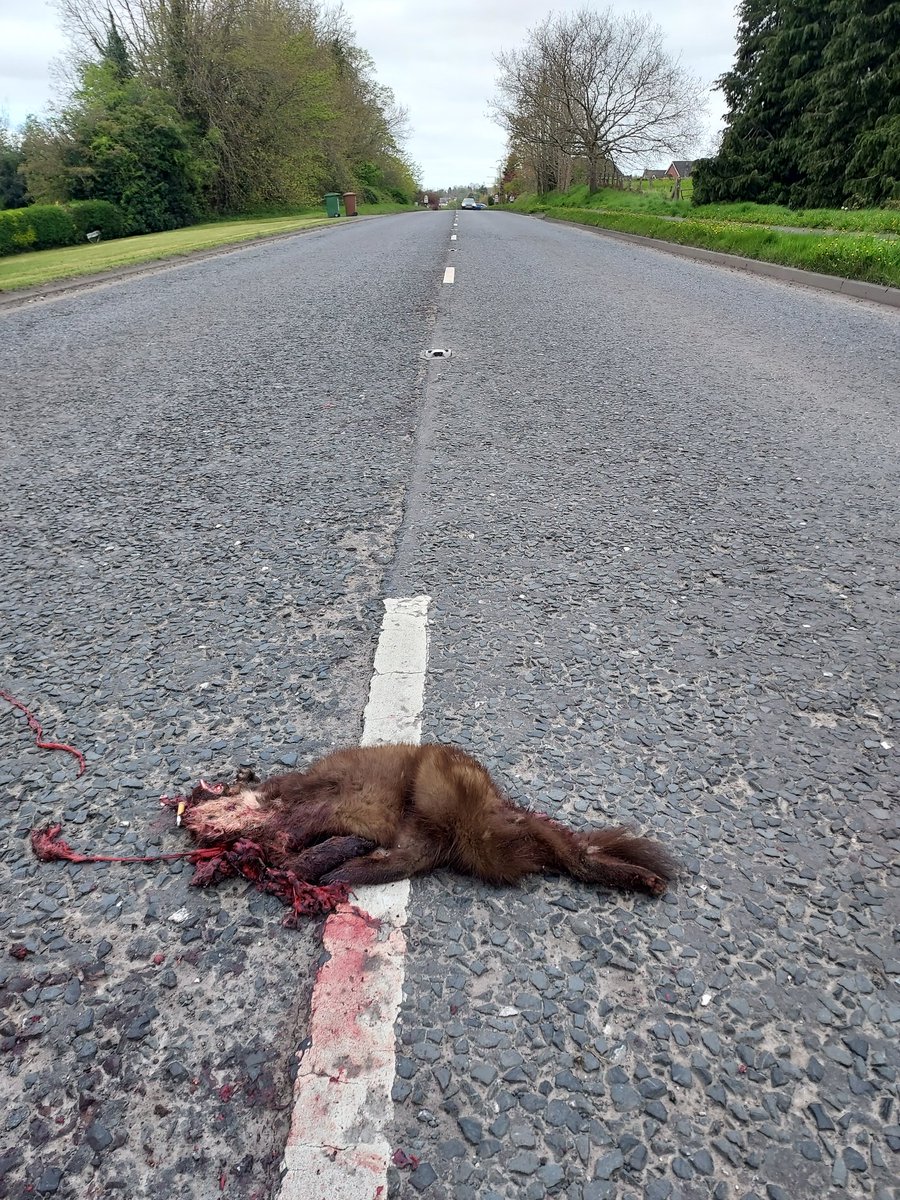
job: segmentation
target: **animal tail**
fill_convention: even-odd
[[[543,814],[525,813],[528,832],[543,852],[542,869],[559,871],[581,881],[603,885],[619,890],[647,892],[652,895],[662,895],[677,872],[677,866],[663,846],[653,840],[635,835],[625,827],[618,827],[585,832],[577,832],[564,827]]]

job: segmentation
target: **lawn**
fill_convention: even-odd
[[[610,188],[589,195],[587,187],[574,188],[565,193],[551,193],[539,197],[534,195],[521,197],[513,207],[520,211],[547,211],[558,208],[592,209],[704,220],[726,221],[747,224],[872,233],[900,234],[900,208],[852,210],[833,209],[793,210],[783,206],[754,204],[749,202],[695,206],[689,201],[690,179],[683,186],[683,192],[688,198],[677,201],[670,200],[671,184],[661,186],[656,182],[650,191],[632,191]]]
[[[330,220],[319,210],[286,216],[259,216],[195,225],[176,230],[112,240],[95,245],[88,244],[32,252],[0,258],[0,292],[39,285],[44,283],[146,262],[187,255],[192,252],[328,224]],[[361,215],[404,210],[401,206],[373,205],[360,207]]]

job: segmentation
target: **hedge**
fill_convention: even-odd
[[[76,227],[72,216],[63,207],[55,205],[32,205],[25,208],[0,211],[0,256],[73,244],[76,238]]]
[[[74,220],[76,235],[76,242],[84,242],[88,232],[99,230],[105,240],[120,237],[125,233],[125,223],[123,211],[115,204],[109,201],[100,199],[73,201],[65,206]]]
[[[33,205],[23,208],[0,211],[0,257],[23,252],[84,243],[88,232],[99,229],[104,238],[115,238],[123,236],[125,229],[124,213],[116,204],[103,200],[72,201],[67,205]]]

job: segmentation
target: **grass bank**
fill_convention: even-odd
[[[254,216],[206,223],[164,232],[117,239],[95,245],[86,244],[21,254],[0,259],[0,293],[122,267],[187,255],[195,251],[233,244],[256,238],[291,232],[330,223],[320,208],[312,211],[279,216]],[[359,207],[362,215],[408,211],[401,205],[364,205]]]
[[[696,216],[677,221],[646,213],[617,210],[544,205],[539,209],[554,217],[587,225],[635,234],[831,275],[900,288],[900,240],[861,232],[831,233],[791,233],[762,226],[707,218],[704,208],[694,208]],[[537,207],[530,209],[523,207],[519,211],[540,211]]]
[[[832,209],[793,210],[779,205],[764,205],[747,202],[694,206],[688,198],[676,201],[670,199],[671,187],[655,183],[653,189],[640,192],[609,188],[590,194],[586,186],[576,187],[565,193],[551,193],[540,197],[533,195],[521,197],[512,207],[517,210],[533,212],[561,208],[593,209],[650,215],[721,221],[789,228],[863,232],[900,235],[900,209],[872,209],[854,210]],[[689,179],[683,186],[687,190],[690,183]]]

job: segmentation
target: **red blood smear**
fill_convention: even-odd
[[[233,1095],[235,1090],[235,1086],[231,1084],[224,1084],[219,1090],[219,1097],[224,1102],[229,1102]]]
[[[420,1160],[415,1154],[409,1154],[401,1148],[397,1148],[392,1155],[392,1162],[399,1168],[408,1168],[415,1169],[419,1166]]]

